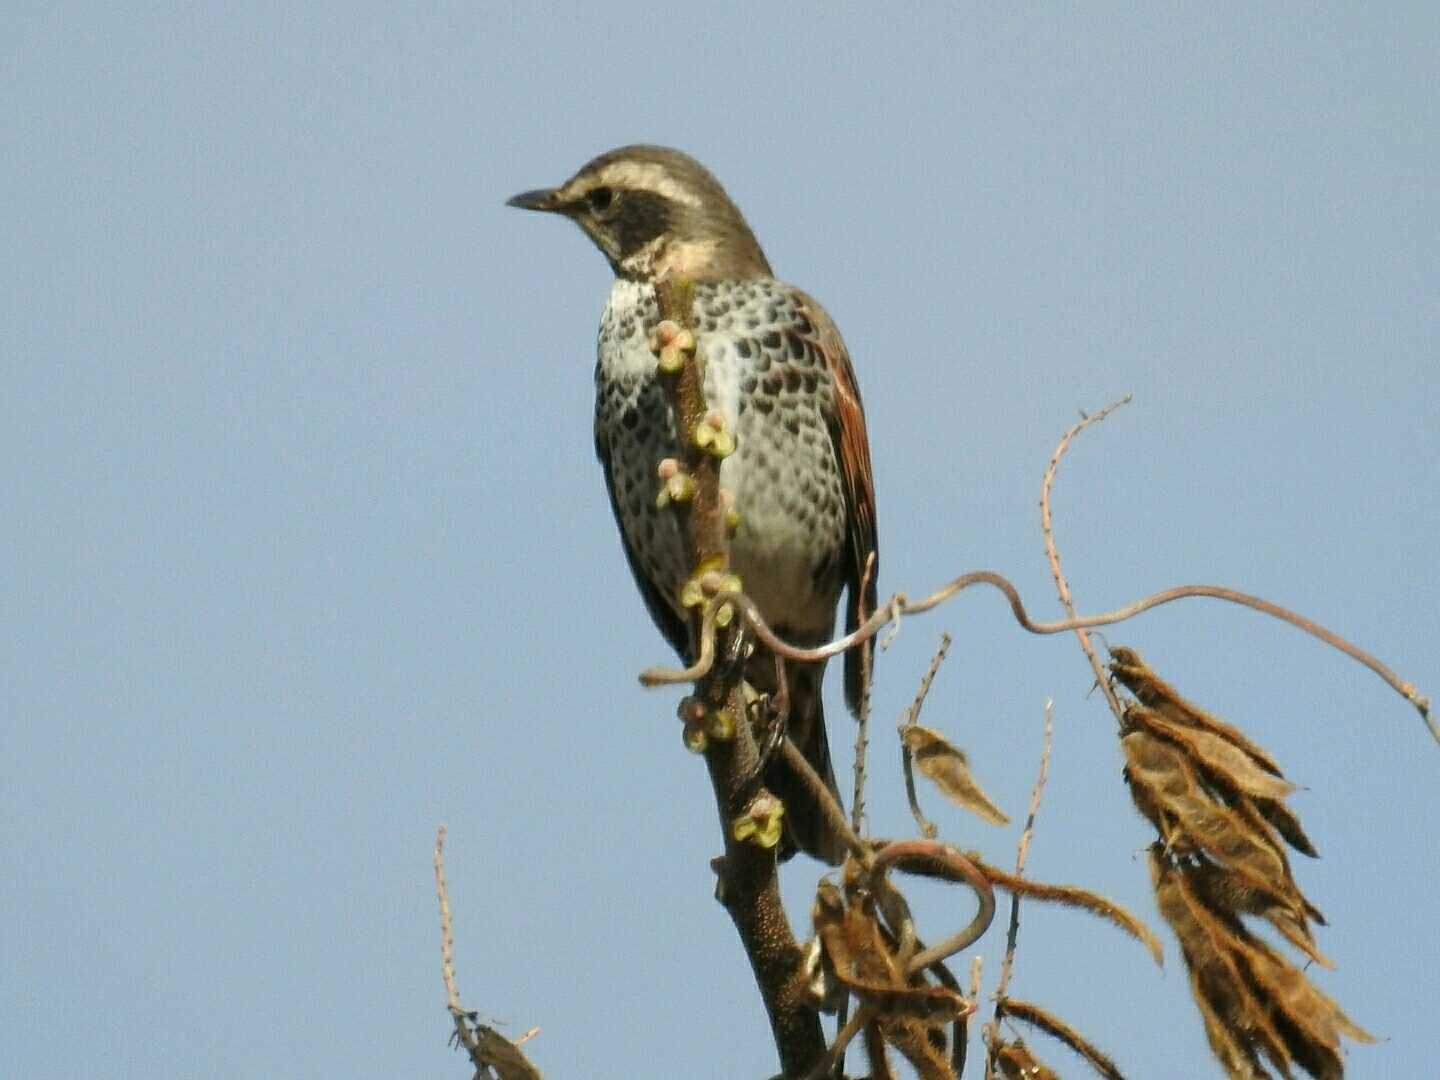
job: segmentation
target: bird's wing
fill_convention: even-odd
[[[834,409],[827,418],[835,452],[840,466],[847,503],[849,565],[846,570],[847,599],[846,614],[847,634],[859,626],[861,602],[867,617],[877,608],[878,548],[875,493],[863,405],[847,349],[835,325],[817,301],[797,289],[796,296],[801,310],[810,325],[810,334],[801,333],[818,350],[831,377],[834,393]],[[858,710],[864,691],[861,649],[846,652],[845,671],[846,701],[853,713]],[[866,567],[873,556],[875,561],[867,578]]]
[[[660,590],[644,571],[625,529],[615,494],[608,441],[597,419],[595,430],[595,450],[603,470],[607,492],[628,563],[652,619],[675,651],[689,663],[693,661],[691,654],[689,629]]]

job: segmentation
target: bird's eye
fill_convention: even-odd
[[[605,185],[594,189],[586,196],[588,204],[591,210],[597,213],[602,212],[609,208],[613,200],[613,190]]]

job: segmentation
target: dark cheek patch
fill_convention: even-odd
[[[627,194],[622,201],[615,218],[613,227],[620,246],[622,257],[632,254],[649,242],[667,231],[669,226],[669,215],[666,201],[660,196],[652,192],[634,191]]]

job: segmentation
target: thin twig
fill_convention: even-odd
[[[1048,777],[1050,756],[1053,739],[1053,701],[1047,699],[1044,711],[1044,730],[1040,763],[1038,775],[1032,791],[1026,823],[1017,846],[1015,877],[1022,877],[1039,807]],[[1013,970],[1014,957],[1018,941],[1020,895],[1012,891],[1007,943],[996,991],[996,999],[1004,999]]]
[[[874,1007],[867,1003],[862,1003],[857,1006],[857,1011],[844,1025],[837,1034],[826,1052],[815,1064],[805,1076],[805,1080],[822,1080],[843,1059],[847,1047],[873,1018],[875,1013]]]
[[[868,746],[868,724],[869,720],[873,653],[871,649],[862,649],[860,661],[861,669],[861,694],[858,711],[854,766],[854,784],[851,821],[853,831],[858,834],[863,833],[864,796],[866,753]],[[865,608],[865,600],[876,563],[876,553],[872,551],[867,559],[858,592],[857,608],[858,620],[864,622],[870,614]]]
[[[825,782],[788,735],[782,742],[780,749],[786,763],[801,779],[815,798],[828,822],[837,834],[863,864],[869,861],[869,847],[850,826],[843,810]]]
[[[904,731],[907,726],[917,723],[919,715],[927,697],[934,679],[948,652],[952,639],[948,633],[942,633],[940,643],[927,671],[920,684],[916,695],[899,726],[901,737],[902,768],[910,808],[920,830],[925,837],[932,839],[939,833],[937,827],[925,817],[918,804],[918,795],[914,779],[912,754],[904,739]]]
[[[1041,522],[1047,558],[1062,606],[1071,619],[1076,618],[1076,610],[1070,592],[1067,580],[1062,571],[1053,533],[1050,499],[1059,464],[1074,437],[1087,427],[1103,420],[1113,411],[1131,401],[1131,394],[1109,404],[1093,415],[1085,416],[1065,432],[1052,455],[1043,476],[1040,504]],[[1075,632],[1080,645],[1090,664],[1095,676],[1118,723],[1124,724],[1123,708],[1095,651],[1088,632],[1078,627]]]
[[[433,856],[434,871],[439,905],[442,936],[442,976],[447,994],[447,1004],[456,1028],[456,1036],[478,1069],[487,1068],[481,1059],[479,1044],[467,1021],[468,1014],[461,1004],[454,969],[452,919],[443,856],[447,828],[443,823],[438,829]]]
[[[972,958],[969,975],[968,997],[978,1007],[982,985],[983,955],[977,952]],[[989,1040],[988,1029],[982,1029],[982,1041],[987,1047],[986,1072],[987,1078],[989,1073],[989,1057],[988,1050]],[[961,1074],[957,1070],[957,1077]]]
[[[517,1041],[508,1039],[494,1028],[479,1022],[477,1013],[465,1009],[461,1003],[454,971],[452,922],[443,856],[446,827],[442,824],[438,829],[433,858],[442,929],[442,976],[447,992],[447,1003],[455,1029],[454,1038],[465,1050],[476,1071],[476,1080],[543,1080],[541,1074],[518,1047],[532,1036],[539,1030],[534,1027]]]
[[[852,997],[848,991],[841,995],[841,999],[836,1014],[837,1033],[835,1042],[827,1051],[827,1058],[834,1057],[829,1074],[830,1080],[845,1080],[845,1052],[849,1039],[843,1044],[839,1044],[839,1037],[843,1034],[849,1020],[849,1008],[853,1000],[858,1010],[861,1004],[858,999]],[[838,1053],[835,1049],[835,1044],[839,1046]],[[854,1039],[852,1034],[849,1038]]]

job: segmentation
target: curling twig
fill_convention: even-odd
[[[742,593],[731,593],[710,600],[703,615],[700,660],[687,669],[653,667],[640,672],[640,682],[650,687],[688,683],[702,677],[714,662],[715,611],[725,602],[733,605],[762,644],[785,659],[811,663],[825,661],[870,639],[899,615],[925,613],[972,585],[987,584],[1004,593],[1016,620],[1023,629],[1040,636],[1117,624],[1151,609],[1186,597],[1206,597],[1248,607],[1290,624],[1334,648],[1367,667],[1415,707],[1439,744],[1440,726],[1432,717],[1430,699],[1374,656],[1312,620],[1262,598],[1220,586],[1198,584],[1178,586],[1157,592],[1126,606],[1105,613],[1049,622],[1035,622],[1028,614],[1016,588],[1000,573],[981,569],[961,575],[922,600],[911,602],[904,593],[896,593],[856,630],[817,648],[800,648],[782,640],[770,628],[752,600]]]
[[[907,966],[908,974],[915,974],[970,946],[982,936],[994,919],[995,899],[991,883],[981,870],[954,847],[931,840],[905,840],[888,843],[875,853],[872,872],[879,873],[889,866],[909,861],[925,864],[927,873],[937,873],[946,879],[967,883],[977,896],[978,908],[976,915],[964,929],[912,956]]]

